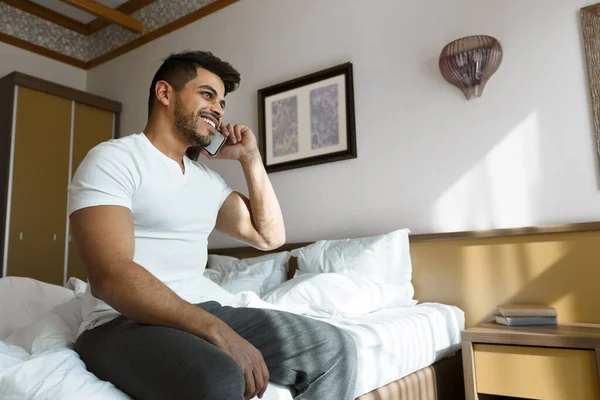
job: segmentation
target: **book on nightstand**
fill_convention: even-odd
[[[501,305],[497,307],[498,314],[503,317],[557,317],[557,312],[555,308],[543,305],[535,304],[513,304],[509,305]]]
[[[557,317],[512,317],[496,316],[496,323],[508,326],[522,326],[545,325],[557,325]]]

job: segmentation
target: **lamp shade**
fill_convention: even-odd
[[[502,60],[502,48],[498,40],[490,36],[479,35],[460,38],[450,43],[444,47],[440,55],[439,66],[441,73],[445,80],[461,89],[467,99],[469,99],[473,96],[480,97],[488,80],[498,69]]]

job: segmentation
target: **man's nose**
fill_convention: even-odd
[[[216,103],[211,106],[211,112],[215,114],[219,119],[223,117],[224,113],[224,111],[220,104],[218,103]]]

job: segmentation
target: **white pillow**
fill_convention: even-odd
[[[258,257],[239,259],[229,256],[216,255],[212,254],[208,256],[208,268],[204,271],[204,275],[218,284],[225,289],[234,294],[244,291],[253,291],[259,296],[263,295],[286,280],[287,276],[288,262],[291,257],[291,253],[285,251]]]
[[[315,274],[309,273],[297,276],[282,284],[262,298],[263,300],[283,308],[287,311],[308,316],[328,318],[351,317],[360,316],[384,308],[413,305],[417,303],[413,298],[414,290],[410,282],[399,286],[382,284],[374,282],[368,278],[331,273],[325,273]]]
[[[277,282],[280,282],[279,274],[274,266],[273,260],[250,265],[241,271],[234,269],[224,272],[206,268],[203,275],[210,279],[224,289],[233,294],[236,294],[245,291],[251,291],[255,293],[259,296],[268,291],[274,283],[269,281],[273,274],[277,275]]]
[[[208,278],[212,281],[218,284],[222,283],[221,282],[223,277],[223,273],[212,269],[206,268],[203,273],[203,276]]]
[[[298,268],[301,273],[322,273],[335,272],[351,276],[364,277],[382,284],[402,285],[411,281],[412,277],[412,267],[409,248],[409,229],[401,229],[383,235],[353,239],[331,240],[322,240],[308,246],[293,250],[292,255],[298,258]]]

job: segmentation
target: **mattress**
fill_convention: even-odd
[[[460,350],[461,333],[464,328],[464,312],[457,307],[438,303],[422,303],[418,305],[381,310],[361,317],[340,320],[322,319],[343,329],[350,333],[357,344],[358,352],[358,377],[355,398],[402,378]],[[263,400],[289,400],[293,398],[286,388],[270,383]]]

